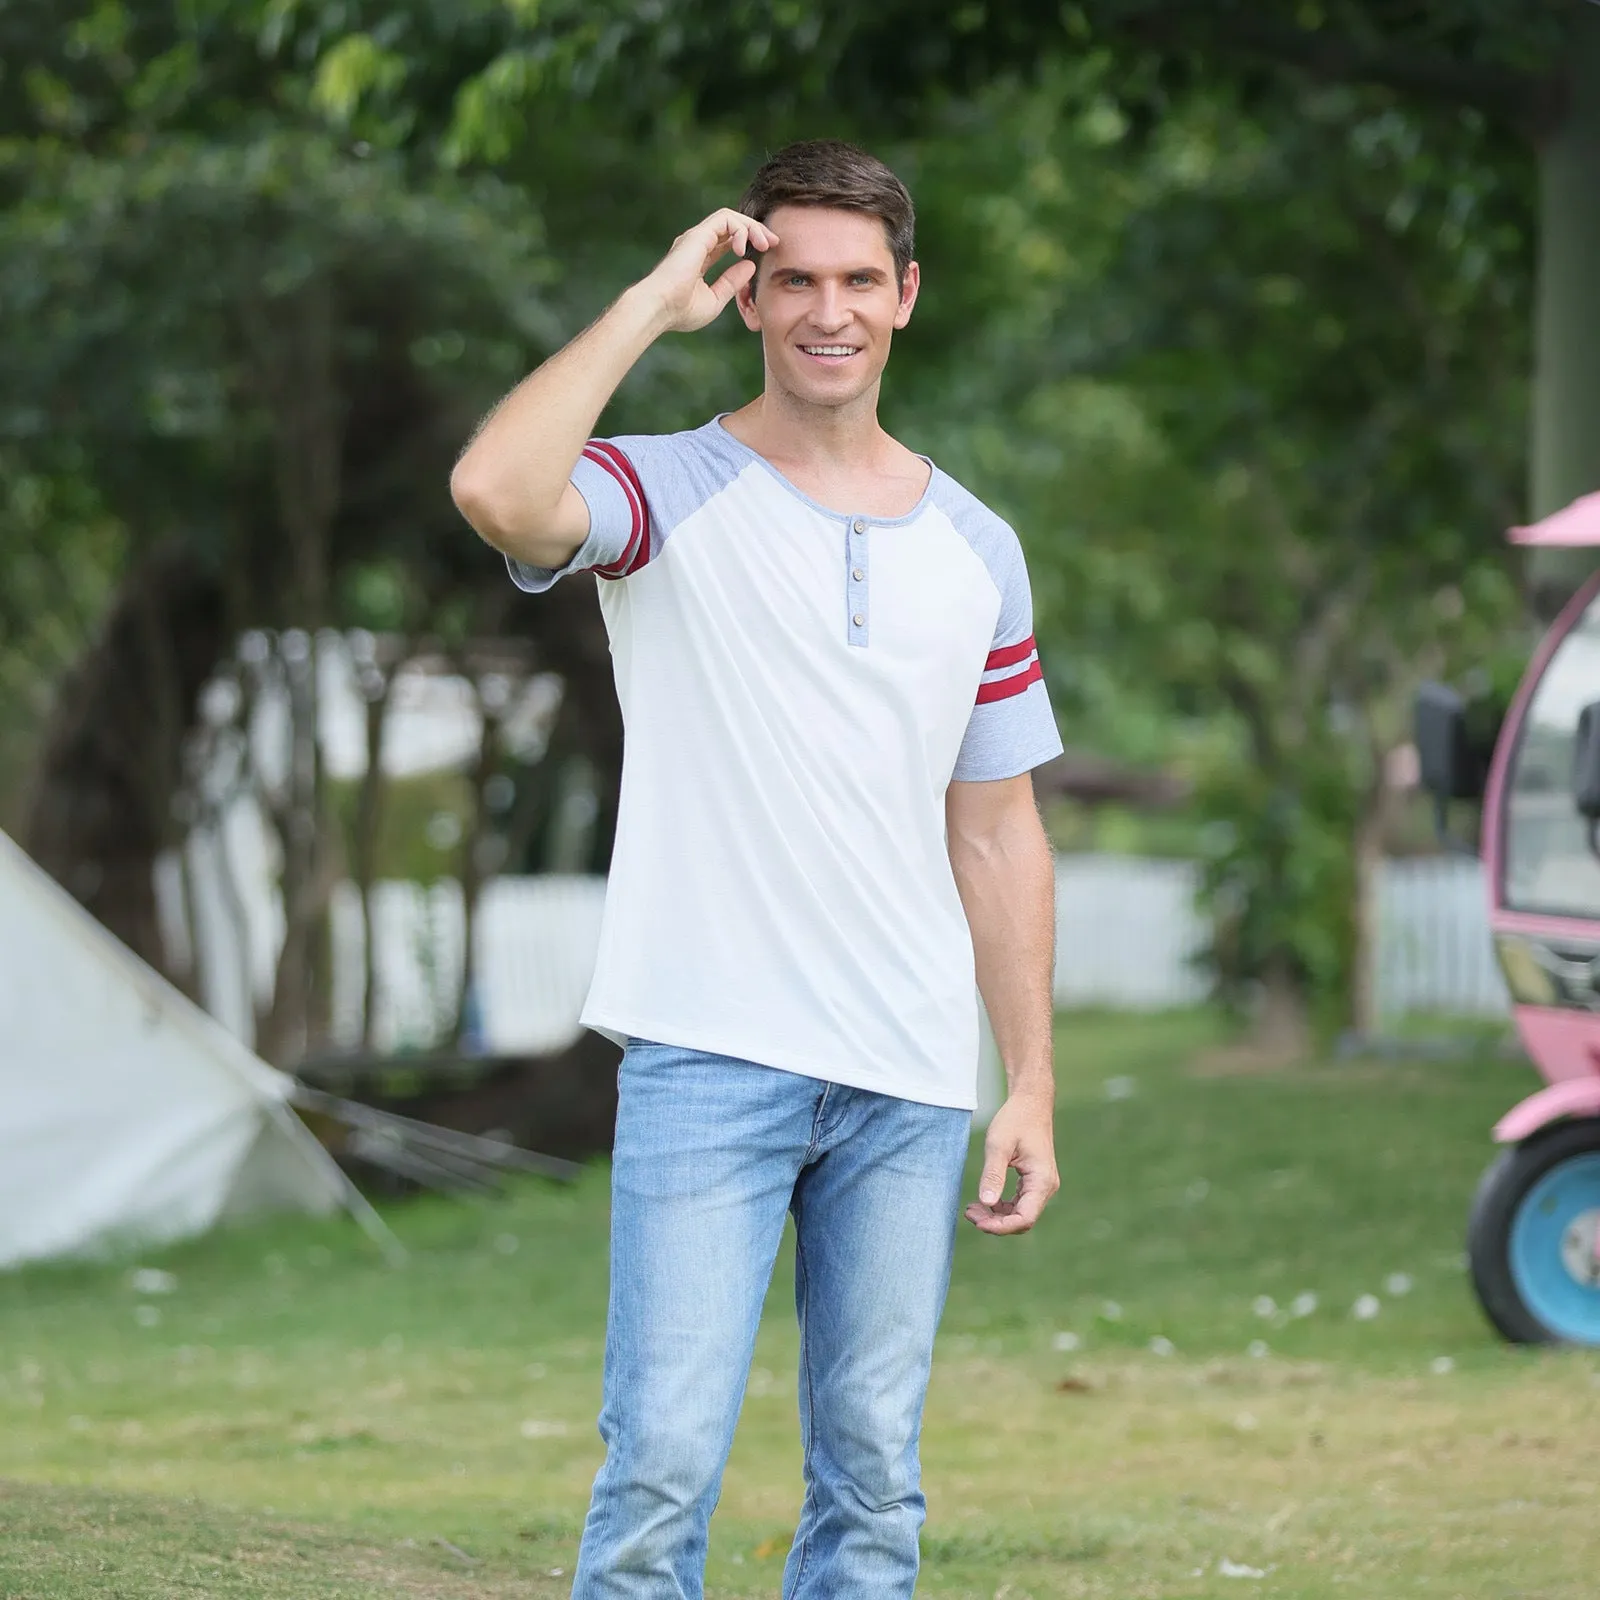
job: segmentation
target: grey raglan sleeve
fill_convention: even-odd
[[[1003,531],[984,539],[979,550],[1002,597],[994,638],[976,694],[976,700],[952,775],[955,781],[992,781],[1018,776],[1059,755],[1063,748],[1043,678],[1033,631],[1031,589],[1020,543],[1009,525],[998,524]]]
[[[601,577],[615,579],[628,576],[648,561],[651,550],[651,523],[649,505],[638,469],[621,440],[593,440],[587,442],[570,478],[589,508],[590,533],[567,565],[559,569],[543,569],[507,558],[509,574],[518,587],[533,594],[550,589],[559,579],[574,572],[592,570]]]

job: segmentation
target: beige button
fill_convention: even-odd
[[[852,569],[852,577],[854,581],[859,582],[864,581],[864,571],[860,567]]]
[[[867,530],[867,524],[864,519],[856,518],[853,524],[853,531],[858,534],[864,534]]]
[[[852,619],[853,625],[859,628],[863,626],[865,621],[864,615],[860,613],[856,613]]]

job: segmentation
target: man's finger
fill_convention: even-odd
[[[701,226],[704,237],[712,241],[729,238],[740,232],[749,234],[758,229],[767,232],[754,219],[733,210],[724,208],[706,218]]]
[[[731,266],[709,285],[719,310],[728,303],[739,290],[753,279],[756,269],[755,262],[742,259]]]
[[[1060,1184],[1053,1160],[1041,1165],[1026,1164],[1019,1167],[1020,1174],[1019,1191],[1015,1198],[1017,1212],[1026,1218],[1029,1226],[1036,1222],[1051,1198],[1058,1191]]]
[[[731,226],[744,230],[753,232],[757,231],[766,232],[764,225],[749,215],[727,208],[722,214],[724,218]]]
[[[733,229],[726,228],[717,230],[713,237],[705,242],[704,255],[704,267],[708,269],[714,263],[733,248]]]
[[[1005,1183],[1007,1171],[1012,1151],[999,1147],[986,1148],[985,1161],[979,1184],[979,1199],[985,1206],[992,1206],[999,1202]]]
[[[723,226],[730,232],[739,232],[759,249],[765,250],[778,242],[778,237],[770,227],[745,214],[733,211],[727,211],[721,214]]]
[[[1022,1217],[1008,1204],[995,1211],[978,1204],[969,1207],[966,1216],[979,1230],[993,1236],[1002,1236],[1025,1231],[1033,1225]]]

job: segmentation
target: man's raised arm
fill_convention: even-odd
[[[451,496],[466,519],[487,542],[515,560],[536,567],[558,569],[567,564],[589,534],[589,511],[570,476],[603,408],[635,362],[662,332],[695,330],[708,324],[757,270],[752,259],[739,260],[708,285],[704,274],[728,251],[745,258],[750,247],[763,251],[777,240],[774,232],[749,217],[723,208],[678,237],[656,269],[621,295],[598,321],[527,377],[486,419],[455,466],[451,479]]]

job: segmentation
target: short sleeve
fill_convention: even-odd
[[[567,565],[559,569],[540,568],[506,558],[511,578],[522,590],[535,594],[549,589],[562,577],[587,569],[610,580],[628,576],[648,560],[651,544],[649,504],[633,461],[615,440],[590,440],[584,447],[570,479],[589,508],[590,533]]]
[[[994,781],[1018,776],[1061,754],[1063,748],[1043,677],[1033,630],[1031,591],[1021,548],[1013,531],[1006,529],[1008,537],[983,552],[1002,599],[993,641],[976,693],[975,702],[952,775],[954,781]]]

